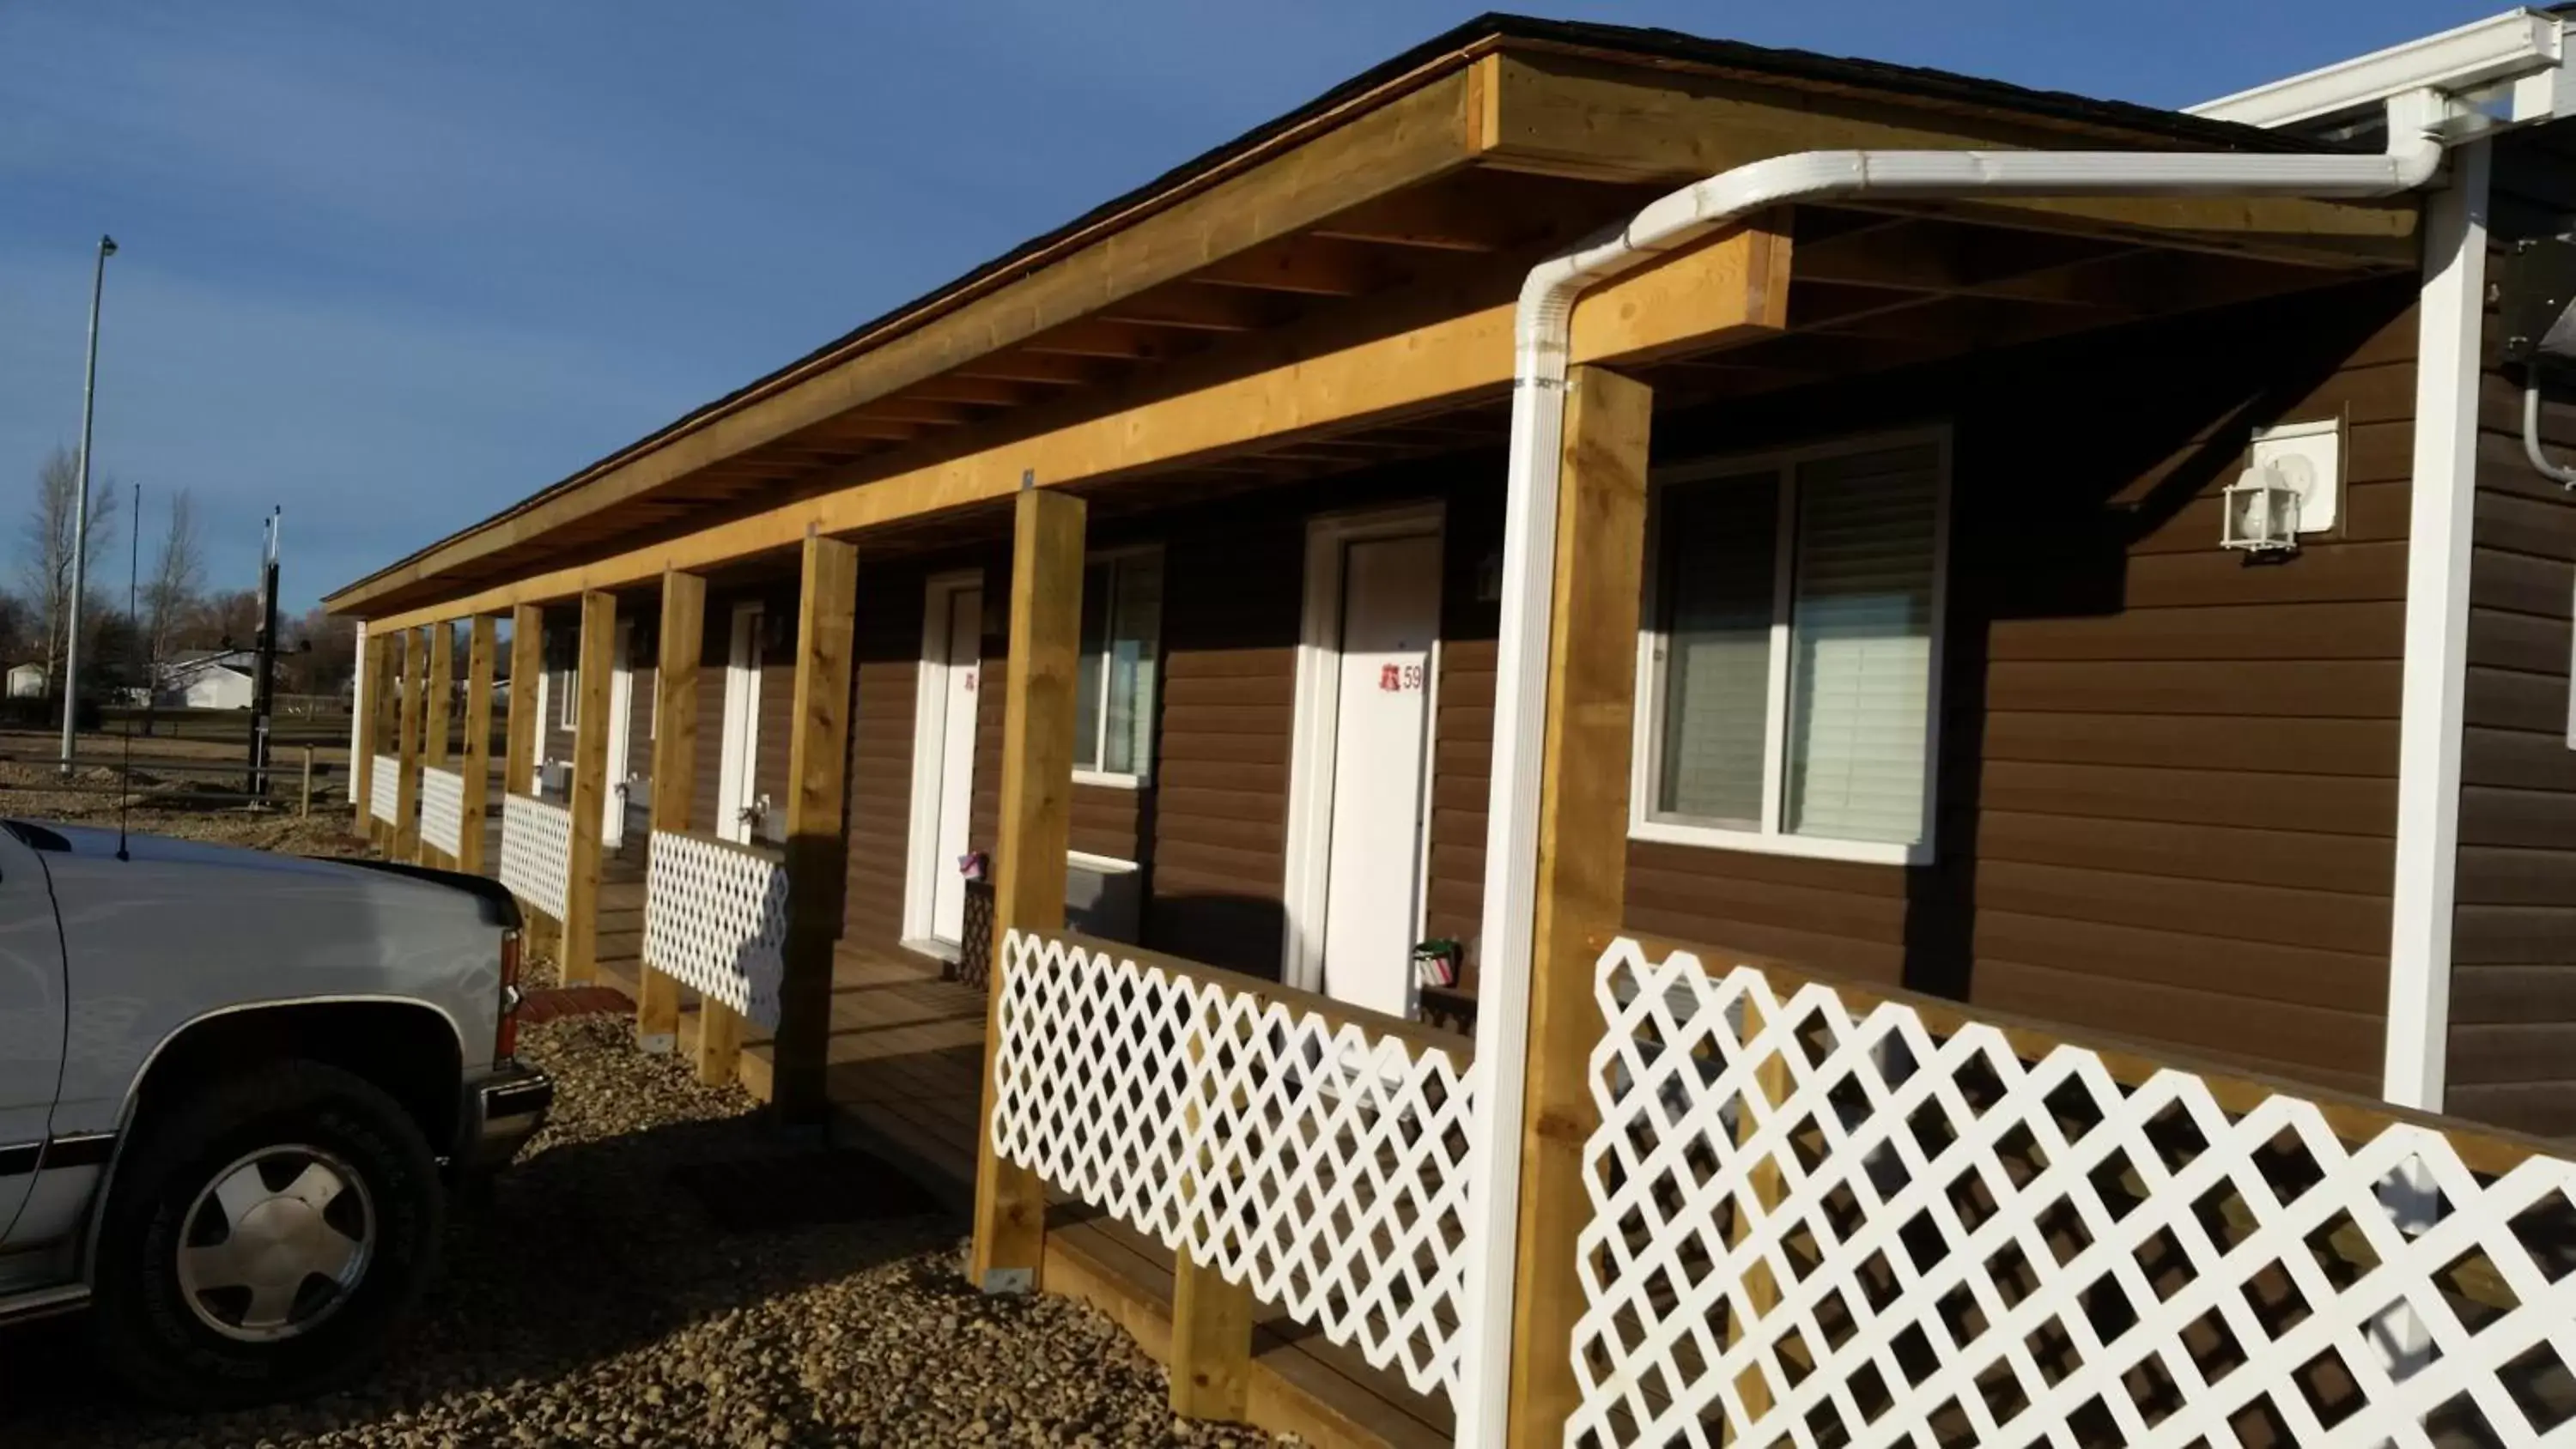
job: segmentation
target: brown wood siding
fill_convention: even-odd
[[[1173,520],[1166,538],[1163,626],[1165,657],[1151,829],[1152,861],[1142,928],[1147,947],[1275,978],[1285,930],[1282,897],[1294,683],[1301,614],[1304,542],[1303,516],[1270,499],[1221,516],[1202,509]]]
[[[1991,1007],[2214,1053],[2325,1084],[2375,1088],[2382,1046],[2415,346],[2411,278],[2315,293],[1766,403],[1754,427],[1735,425],[1740,409],[1657,421],[1661,461],[1934,422],[1951,424],[1954,467],[1935,865],[1906,869],[1637,842],[1630,851],[1630,926],[1948,994]],[[2238,474],[2251,425],[2340,415],[2348,424],[2347,486],[2338,527],[2286,562],[2257,564],[2219,549],[2218,492]]]
[[[711,591],[705,607],[697,700],[698,722],[689,820],[692,831],[713,832],[718,826],[723,740],[724,700],[729,659],[732,600]]]
[[[2532,469],[2522,453],[2518,390],[2491,366],[2481,396],[2473,530],[2445,1107],[2454,1113],[2553,1137],[2576,1136],[2576,753],[2568,745],[2572,597],[2576,599],[2576,498]],[[2576,408],[2553,403],[2545,409],[2543,435],[2557,457],[2576,455]],[[2489,317],[2490,358],[2498,340]]]
[[[923,626],[923,576],[918,570],[862,567],[856,609],[856,659],[847,806],[848,862],[843,914],[843,939],[883,949],[901,940],[909,840],[916,700]]]
[[[1504,519],[1503,496],[1504,456],[1492,454],[1458,462],[1456,484],[1449,491],[1444,523],[1444,576],[1440,656],[1430,764],[1429,843],[1423,937],[1473,943],[1479,936],[1490,776],[1499,602],[1481,596],[1488,581],[1497,582]]]

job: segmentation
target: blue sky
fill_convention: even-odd
[[[250,583],[261,513],[285,504],[290,608],[498,508],[872,316],[1474,14],[1419,0],[860,3],[604,0],[416,5],[178,0],[0,0],[0,553],[15,549],[26,491],[45,452],[76,440],[90,251],[100,231],[113,232],[96,467],[146,490],[147,529],[165,489],[194,489],[218,587]],[[1797,4],[1559,1],[1527,9],[1931,66],[2151,104],[2180,106],[2504,9],[2498,0],[2173,0],[2151,7],[1994,0],[1804,0]]]

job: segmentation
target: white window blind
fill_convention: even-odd
[[[1656,604],[1639,821],[1678,829],[1659,838],[1836,853],[1852,859],[1911,859],[1927,828],[1944,457],[1937,437],[1896,444],[1809,450],[1757,469],[1741,465],[1663,486],[1657,495]]]
[[[1791,622],[1790,766],[1787,775],[1786,828],[1792,833],[1878,841],[1912,842],[1921,832],[1932,621],[1933,550],[1939,489],[1937,454],[1930,444],[1802,464],[1797,475],[1798,518]]]

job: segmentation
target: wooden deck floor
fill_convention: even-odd
[[[938,964],[909,954],[843,950],[836,963],[828,1089],[846,1135],[899,1164],[961,1210],[971,1203],[983,1063],[984,993],[940,976]],[[1399,1377],[1378,1370],[1277,1310],[1264,1309],[1255,1329],[1255,1361],[1307,1405],[1282,1407],[1284,1419],[1321,1413],[1341,1422],[1312,1425],[1345,1441],[1427,1447],[1451,1443],[1454,1422],[1446,1404],[1412,1393]],[[1051,1250],[1049,1288],[1080,1291],[1059,1277],[1089,1278],[1151,1320],[1103,1302],[1159,1358],[1167,1335],[1173,1280],[1171,1255],[1161,1244],[1060,1196],[1050,1212],[1050,1246],[1075,1259],[1073,1274],[1061,1274]]]

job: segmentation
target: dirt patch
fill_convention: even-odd
[[[0,761],[0,815],[19,819],[114,827],[122,816],[128,830],[301,855],[346,856],[366,854],[366,843],[349,833],[350,815],[338,806],[301,817],[289,811],[253,810],[211,794],[210,785],[239,786],[240,779],[157,772],[145,763],[126,770],[110,764],[85,761],[66,779],[54,765]]]

